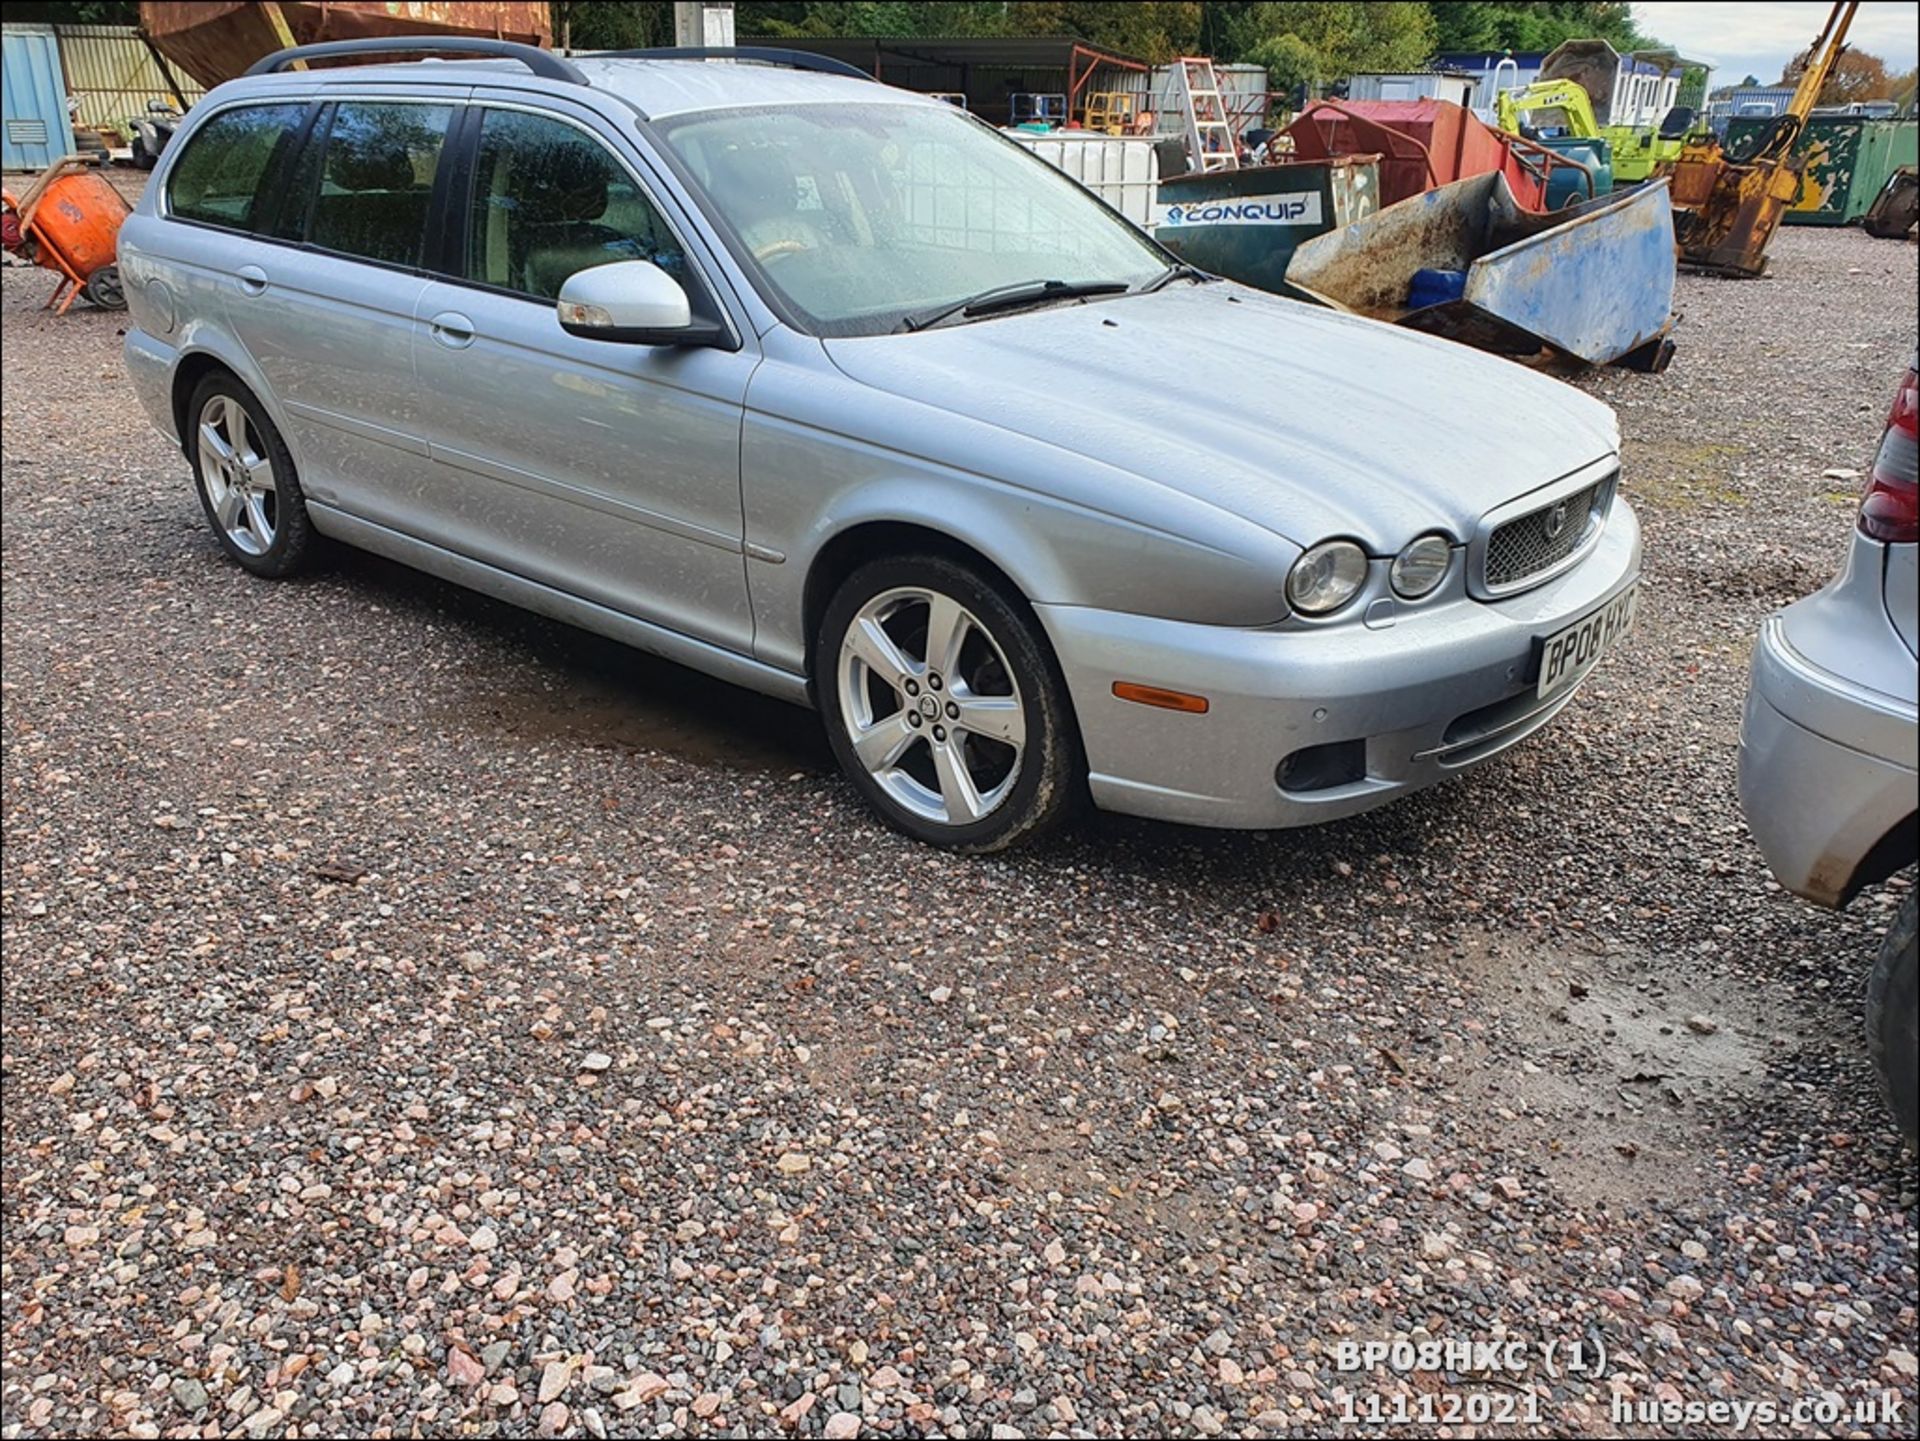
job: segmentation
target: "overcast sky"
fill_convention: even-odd
[[[1830,12],[1829,0],[1647,0],[1632,6],[1642,30],[1677,48],[1684,55],[1713,61],[1715,85],[1737,83],[1750,72],[1767,84],[1778,80],[1785,62],[1815,39]],[[1915,67],[1920,6],[1915,0],[1865,0],[1850,29],[1849,45],[1884,57],[1892,71],[1903,71]]]

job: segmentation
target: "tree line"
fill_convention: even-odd
[[[1602,38],[1619,51],[1660,48],[1660,38],[1639,28],[1631,5],[1620,0],[1345,0],[1040,0],[737,0],[736,34],[797,39],[843,36],[922,37],[1071,36],[1158,64],[1187,53],[1262,64],[1276,91],[1335,80],[1357,72],[1423,69],[1436,54],[1462,52],[1547,52],[1569,39]],[[554,31],[581,48],[632,48],[673,43],[672,5],[662,0],[554,0]],[[1818,98],[1822,104],[1900,96],[1914,90],[1914,72],[1892,73],[1878,55],[1850,50]],[[1786,67],[1780,83],[1792,84],[1807,60],[1804,54]]]
[[[914,0],[738,0],[735,21],[737,34],[794,38],[872,35],[894,37],[1071,36],[1158,63],[1183,54],[1209,54],[1226,61],[1251,60],[1279,45],[1310,63],[1319,75],[1330,79],[1356,70],[1414,69],[1438,52],[1457,50],[1547,50],[1566,39],[1598,36],[1625,50],[1655,43],[1635,25],[1630,4],[1603,0],[1546,0],[1542,3],[1489,3],[1485,0],[1413,3],[1408,0],[1364,0],[1360,3],[1266,3],[1262,0],[968,0],[916,4]],[[672,35],[671,4],[596,0],[561,0],[554,5],[557,34],[567,28],[575,44],[607,48],[662,43]]]

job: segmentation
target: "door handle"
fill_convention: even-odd
[[[475,335],[473,323],[468,317],[457,312],[446,311],[434,315],[429,322],[430,333],[435,341],[449,348],[460,349],[471,345]]]
[[[238,268],[236,275],[239,288],[247,296],[259,296],[267,290],[269,282],[266,272],[260,266],[249,264]]]

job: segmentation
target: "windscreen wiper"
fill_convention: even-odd
[[[1177,279],[1187,279],[1199,282],[1210,282],[1216,277],[1190,264],[1182,263],[1174,263],[1160,276],[1143,286],[1140,293],[1154,293]]]
[[[1069,282],[1057,279],[1023,282],[993,288],[918,315],[906,317],[900,327],[909,332],[922,330],[956,314],[970,317],[1047,301],[1124,293],[1133,288],[1128,283],[1119,281]]]

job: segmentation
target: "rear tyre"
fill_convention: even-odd
[[[1867,1043],[1893,1116],[1910,1146],[1920,1149],[1920,1073],[1920,994],[1916,980],[1920,892],[1910,888],[1887,933],[1869,981],[1866,1002]]]
[[[255,396],[230,373],[219,370],[205,378],[196,389],[186,411],[192,430],[186,440],[202,505],[209,522],[227,555],[253,574],[273,579],[293,575],[309,563],[317,544],[293,462],[279,432]]]
[[[917,554],[869,562],[850,575],[827,607],[816,642],[814,685],[833,751],[855,786],[889,825],[921,841],[965,852],[996,852],[1031,838],[1062,820],[1078,795],[1079,746],[1064,683],[1026,602],[969,566],[939,555]]]

